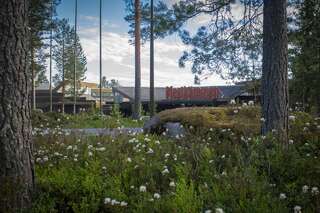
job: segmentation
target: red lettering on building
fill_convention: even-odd
[[[166,98],[170,100],[213,100],[219,97],[220,97],[221,93],[220,89],[215,87],[183,87],[179,88],[167,87],[166,90]]]

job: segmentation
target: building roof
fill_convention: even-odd
[[[81,87],[87,87],[92,89],[93,88],[98,88],[98,84],[89,82],[80,82]]]
[[[113,88],[115,92],[117,92],[121,95],[131,100],[134,100],[134,96],[135,92],[134,91],[134,87],[115,87],[117,88]],[[156,87],[155,90],[155,101],[167,100],[166,99],[166,88],[162,87]],[[141,90],[141,101],[149,101],[150,94],[149,87],[142,87]]]

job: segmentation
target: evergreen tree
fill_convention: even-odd
[[[66,89],[66,94],[73,96],[73,92],[74,84],[73,86],[74,58],[74,34],[75,32],[73,28],[71,28],[67,20],[64,19],[59,22],[56,32],[56,36],[55,39],[56,45],[53,52],[53,56],[56,64],[56,68],[58,73],[54,76],[54,80],[55,84],[61,83],[64,78]],[[77,94],[83,93],[80,87],[80,82],[85,79],[85,74],[87,70],[87,62],[86,57],[81,45],[78,35],[76,40],[77,46],[76,68]]]
[[[292,20],[293,24],[289,35],[291,47],[290,52],[292,79],[290,83],[291,99],[293,103],[301,103],[303,109],[315,113],[320,114],[320,41],[320,2],[317,0],[310,0],[301,2],[296,19]]]
[[[0,212],[27,212],[32,204],[32,196],[35,188],[33,151],[31,117],[31,106],[29,96],[31,87],[29,79],[31,75],[28,71],[28,41],[28,11],[30,0],[8,0],[1,1],[0,8],[0,104]]]
[[[30,33],[30,47],[28,52],[30,65],[29,64],[30,70],[32,83],[33,97],[33,108],[36,109],[36,103],[35,88],[41,83],[48,83],[48,80],[46,76],[46,60],[48,56],[44,51],[48,46],[47,39],[51,29],[55,27],[55,20],[51,21],[51,13],[54,17],[56,14],[56,8],[60,1],[61,0],[30,0],[28,16],[31,24],[29,25]]]

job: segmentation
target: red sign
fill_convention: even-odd
[[[220,96],[221,92],[219,88],[211,87],[183,87],[179,88],[167,87],[166,90],[166,98],[170,100],[212,100],[217,98]]]

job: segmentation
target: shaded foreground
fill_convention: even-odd
[[[244,133],[228,128],[200,128],[185,124],[188,133],[180,139],[169,139],[163,136],[149,135],[121,135],[115,138],[104,136],[98,137],[79,135],[71,135],[65,136],[60,132],[47,136],[36,135],[36,170],[37,192],[33,206],[32,212],[211,212],[269,212],[317,212],[320,208],[320,165],[319,161],[320,153],[320,130],[319,119],[315,119],[304,113],[296,113],[291,119],[290,127],[291,131],[289,148],[285,150],[271,135],[265,138],[249,133]]]

